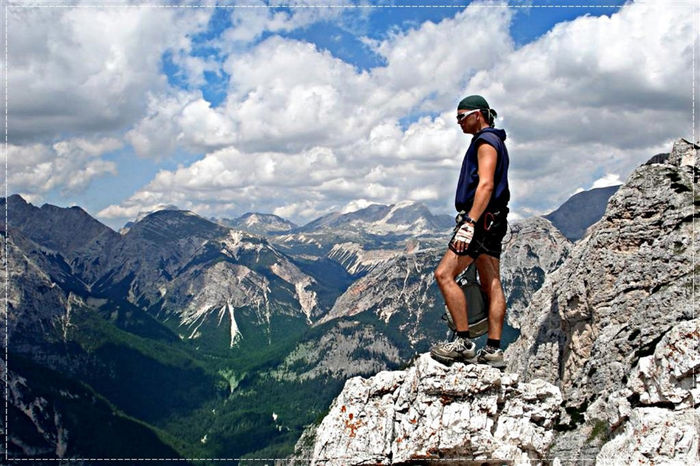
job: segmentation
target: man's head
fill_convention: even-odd
[[[458,105],[457,122],[465,133],[474,134],[484,128],[492,126],[494,119],[497,115],[496,111],[490,108],[486,100],[481,95],[470,95],[461,100]]]

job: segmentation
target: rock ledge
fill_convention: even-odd
[[[458,363],[448,367],[432,360],[428,354],[424,354],[406,371],[384,371],[369,379],[358,377],[348,380],[342,392],[336,399],[318,429],[313,451],[312,464],[336,465],[381,464],[405,464],[434,459],[459,461],[461,465],[471,461],[525,461],[542,459],[552,442],[562,400],[559,388],[538,379],[523,384],[514,373],[504,373],[485,365],[466,365]]]

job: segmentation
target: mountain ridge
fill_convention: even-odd
[[[621,185],[593,189],[577,193],[572,196],[560,206],[550,213],[543,216],[546,219],[550,221],[571,241],[576,241],[582,238],[589,227],[600,219],[604,213],[609,198],[616,193]]]
[[[289,232],[294,229],[298,228],[298,225],[288,220],[276,215],[256,212],[248,212],[238,217],[233,219],[224,218],[211,220],[229,227],[242,230],[259,235],[271,235]]]
[[[318,218],[296,229],[293,233],[306,233],[320,229],[346,228],[350,226],[363,226],[367,232],[379,234],[386,233],[407,233],[411,227],[418,227],[414,234],[420,234],[431,230],[440,229],[451,226],[454,222],[449,215],[435,215],[422,203],[410,201],[400,203],[387,205],[379,204],[373,204],[367,207],[349,213],[333,212]]]

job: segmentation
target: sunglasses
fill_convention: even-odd
[[[469,112],[468,112],[457,114],[456,119],[457,117],[457,122],[460,123],[466,118],[470,115],[472,114],[481,111],[478,109],[476,109]]]

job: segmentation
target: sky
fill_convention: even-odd
[[[690,1],[458,1],[301,0],[285,2],[237,1],[87,1],[43,0],[31,3],[10,1],[2,14],[7,53],[0,60],[7,91],[7,144],[2,153],[8,169],[2,181],[6,194],[19,193],[35,205],[80,206],[115,230],[143,213],[172,205],[208,217],[233,218],[249,212],[273,213],[302,224],[333,211],[348,212],[374,203],[423,202],[435,213],[453,214],[454,194],[462,160],[471,136],[462,133],[455,120],[457,103],[468,94],[482,94],[499,115],[495,126],[506,130],[510,158],[511,214],[514,219],[549,213],[578,191],[622,183],[638,166],[659,152],[670,152],[674,139],[696,137],[693,125],[693,67],[698,56],[698,7]]]

